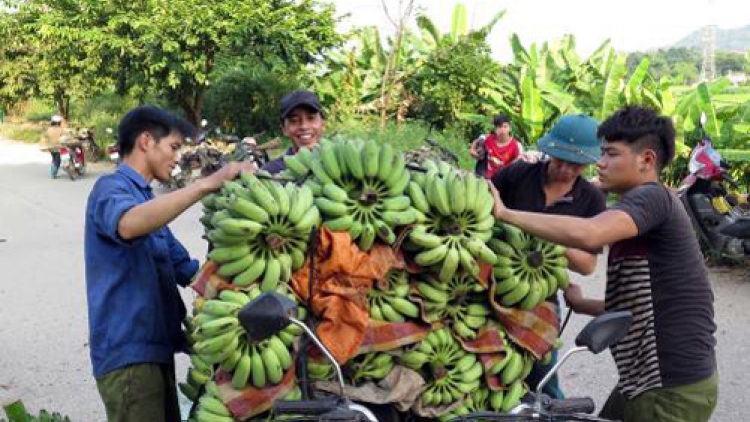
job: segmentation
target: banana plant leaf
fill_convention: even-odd
[[[454,8],[452,19],[452,23],[450,37],[454,43],[459,40],[459,38],[467,34],[467,21],[466,6],[459,3]]]
[[[633,72],[629,79],[624,92],[625,96],[626,104],[635,104],[639,103],[640,97],[639,92],[642,88],[642,85],[648,74],[649,65],[650,63],[648,57],[644,57]]]
[[[511,35],[511,47],[514,55],[514,59],[515,63],[521,65],[529,63],[529,54],[527,50],[523,46],[518,35],[515,33]]]
[[[750,162],[750,150],[726,149],[720,149],[716,151],[718,151],[724,159],[728,161],[741,162]]]
[[[610,70],[605,85],[601,108],[599,109],[597,117],[603,121],[621,106],[620,95],[627,70],[626,62],[627,56],[623,54],[616,56]]]
[[[522,101],[521,111],[522,123],[525,127],[526,137],[525,141],[528,143],[536,141],[542,135],[544,128],[544,123],[545,119],[542,101],[541,93],[536,85],[532,73],[527,73],[524,78],[522,84]]]

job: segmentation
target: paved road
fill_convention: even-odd
[[[0,270],[3,276],[0,286],[0,404],[19,397],[34,411],[43,408],[56,410],[68,415],[76,422],[104,421],[103,411],[90,372],[87,342],[87,324],[82,249],[84,210],[87,195],[97,175],[109,169],[101,166],[82,179],[72,182],[65,178],[50,181],[47,171],[47,156],[32,146],[13,144],[0,140]],[[749,420],[741,414],[750,386],[750,276],[745,271],[712,271],[715,286],[718,330],[717,334],[721,384],[720,404],[712,421],[735,422]],[[600,405],[617,380],[611,357],[605,352],[602,356],[576,355],[563,369],[563,387],[571,395],[592,395]],[[199,234],[199,208],[193,207],[171,225],[173,229],[193,255],[200,256],[206,251]],[[572,318],[564,336],[567,346],[572,345],[574,336],[585,323],[586,317],[576,315]],[[587,290],[593,294],[602,295],[604,275],[600,272],[584,281]],[[184,376],[185,360],[179,359],[178,377]],[[185,292],[186,301],[192,294]]]

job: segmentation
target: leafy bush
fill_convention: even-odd
[[[24,121],[31,122],[48,122],[52,116],[56,114],[56,110],[53,104],[39,99],[31,99],[24,104],[21,108],[21,116]]]
[[[72,120],[78,122],[82,125],[94,125],[90,122],[96,115],[108,115],[120,117],[132,108],[138,106],[138,101],[134,98],[126,97],[111,93],[104,93],[96,96],[92,98],[74,102],[72,106]]]
[[[232,133],[242,137],[263,133],[270,135],[279,133],[280,119],[278,108],[278,102],[287,93],[298,88],[298,83],[292,78],[276,74],[253,65],[245,63],[238,63],[231,68],[223,72],[207,91],[204,113],[205,118],[212,124],[219,125],[225,133]]]

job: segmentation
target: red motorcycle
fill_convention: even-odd
[[[61,163],[61,167],[68,175],[71,180],[75,180],[79,177],[84,175],[86,170],[86,161],[85,152],[82,144],[77,142],[73,143],[63,143],[59,149]]]

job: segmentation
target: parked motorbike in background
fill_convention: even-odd
[[[719,262],[726,260],[733,261],[742,260],[750,256],[750,208],[745,200],[731,192],[730,186],[735,189],[739,186],[728,173],[729,164],[724,161],[718,151],[713,148],[711,138],[704,133],[702,139],[695,147],[691,153],[688,166],[689,173],[681,183],[678,189],[678,196],[685,207],[690,217],[705,256]],[[701,116],[701,130],[705,122],[705,116]]]
[[[118,164],[120,159],[119,153],[119,149],[117,135],[114,133],[112,128],[106,128],[106,132],[114,139],[114,143],[106,147],[106,152],[111,162]]]
[[[86,158],[92,162],[97,162],[102,156],[103,152],[96,142],[94,130],[89,128],[81,128],[76,133],[74,138],[81,144],[86,155]]]

